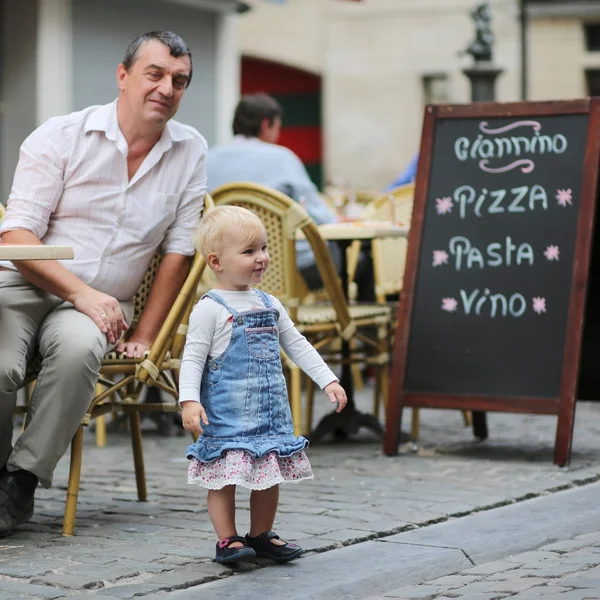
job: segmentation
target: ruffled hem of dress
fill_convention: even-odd
[[[280,476],[274,478],[270,481],[253,484],[243,479],[229,479],[220,481],[206,482],[201,480],[201,478],[196,478],[188,477],[188,484],[193,485],[197,485],[210,490],[218,490],[228,485],[238,485],[247,489],[261,491],[280,484],[296,484],[302,481],[310,480],[314,480],[314,474],[293,480],[287,480]]]
[[[229,451],[220,459],[208,463],[192,459],[188,469],[188,483],[196,484],[209,489],[220,489],[228,485],[238,485],[253,490],[264,490],[282,483],[293,482],[314,478],[310,462],[304,451],[299,452],[289,457],[278,457],[276,452],[271,452],[261,458],[254,458],[245,450],[238,449]]]
[[[275,452],[280,458],[286,458],[305,450],[309,445],[309,441],[301,436],[286,435],[273,438],[250,441],[243,441],[232,439],[207,438],[201,437],[187,448],[185,456],[189,459],[196,459],[202,462],[209,463],[222,458],[229,450],[242,450],[247,452],[254,458],[262,458],[271,452]]]

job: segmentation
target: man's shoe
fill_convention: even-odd
[[[272,539],[280,539],[278,535],[273,531],[269,531],[253,538],[246,534],[246,540],[249,547],[255,550],[257,557],[266,557],[281,563],[290,561],[296,559],[304,552],[302,548],[292,543],[286,543],[283,545],[277,545],[271,542]]]
[[[27,491],[20,486],[14,476],[8,473],[0,481],[0,537],[5,537],[11,534],[14,527],[30,520],[34,512],[34,497],[35,489],[32,491]]]

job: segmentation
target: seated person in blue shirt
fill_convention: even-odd
[[[234,140],[229,144],[217,146],[209,150],[207,162],[208,190],[212,190],[229,183],[244,181],[257,183],[276,189],[302,204],[317,225],[336,222],[336,217],[320,197],[303,164],[296,154],[289,149],[276,144],[280,136],[282,111],[278,102],[268,94],[245,95],[236,106],[233,123]],[[297,265],[308,287],[313,290],[323,287],[313,254],[308,242],[297,242]],[[374,297],[374,286],[369,257],[361,256],[355,277],[358,289],[358,299],[365,301]],[[334,243],[329,243],[329,250],[338,271],[341,265],[340,248]]]
[[[400,186],[409,184],[414,182],[416,178],[417,169],[418,161],[418,154],[416,154],[404,170],[397,179],[392,182],[385,190],[387,192]]]

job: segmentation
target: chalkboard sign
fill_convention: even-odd
[[[559,415],[554,462],[567,464],[570,453],[587,279],[594,218],[600,143],[600,105],[596,99],[564,102],[501,104],[488,103],[454,106],[431,106],[426,109],[409,246],[395,348],[384,452],[396,453],[403,406],[505,411]]]

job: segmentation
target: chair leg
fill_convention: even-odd
[[[106,443],[106,420],[104,415],[103,415],[96,418],[95,422],[96,432],[96,445],[99,449],[105,447]]]
[[[384,412],[387,413],[388,404],[389,400],[389,396],[390,374],[387,362],[379,367],[380,371],[379,379],[381,379],[380,390],[380,394],[383,401]]]
[[[314,399],[315,386],[313,381],[310,377],[306,377],[305,383],[306,397],[305,411],[304,430],[303,435],[308,436],[312,429],[312,413],[313,409]]]
[[[420,432],[420,413],[419,415],[420,409],[413,406],[412,410],[412,414],[411,435],[415,442],[418,440]]]
[[[381,401],[383,399],[384,413],[387,413],[388,402],[389,398],[389,358],[388,337],[389,333],[387,325],[380,325],[377,332],[378,344],[378,364],[376,368],[375,403],[374,415],[378,418]]]
[[[298,436],[302,434],[302,430],[301,397],[302,393],[301,386],[301,379],[302,375],[300,369],[295,365],[290,367],[290,403],[293,423],[294,435]]]
[[[471,427],[472,425],[472,415],[471,411],[467,410],[463,410],[462,413],[463,415],[463,419],[465,427]]]
[[[364,384],[363,377],[361,371],[361,365],[358,363],[353,363],[351,368],[353,380],[354,390],[359,391],[364,388]],[[356,348],[356,341],[351,339],[350,346],[351,352],[354,352]]]
[[[106,443],[106,420],[104,415],[100,415],[102,416],[97,417],[95,421],[96,446],[100,448],[105,447]],[[103,392],[105,388],[101,384],[97,383],[95,390],[95,395],[97,396]]]
[[[134,411],[129,414],[129,420],[131,432],[131,437],[138,497],[140,501],[147,501],[147,491],[145,473],[141,427],[141,419],[138,411]]]
[[[82,461],[83,445],[83,425],[80,424],[71,442],[71,454],[67,493],[64,515],[63,528],[63,535],[68,537],[73,536],[75,524],[78,495],[80,483]]]
[[[376,375],[374,384],[373,407],[373,415],[377,418],[379,418],[381,399],[381,378],[379,372],[377,372],[377,377]]]

